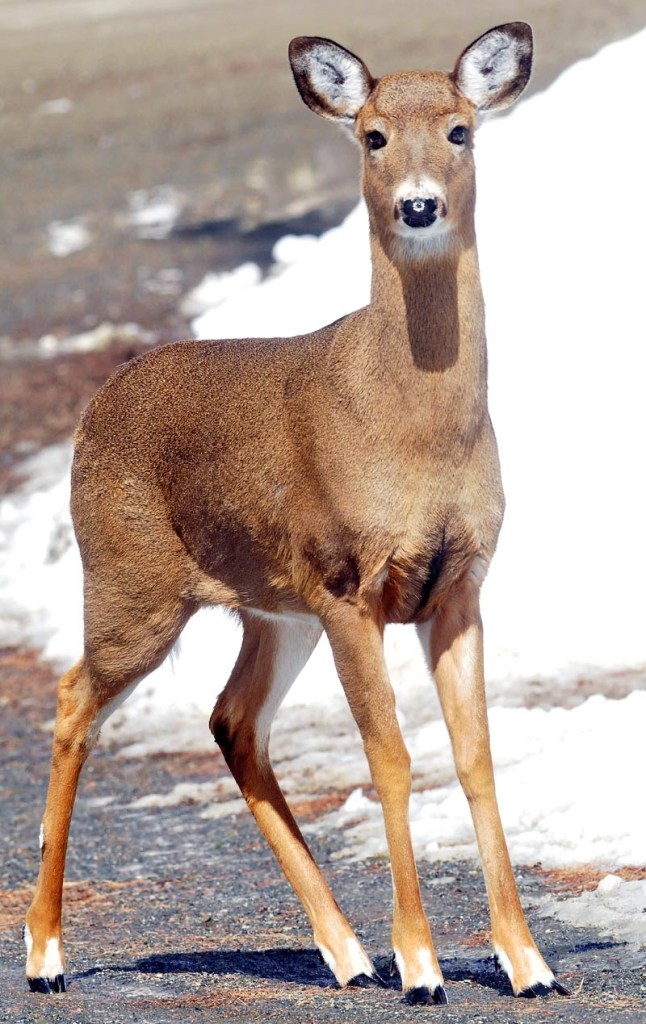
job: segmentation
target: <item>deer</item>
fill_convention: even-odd
[[[270,763],[269,740],[274,714],[325,631],[347,701],[360,732],[373,784],[382,807],[393,885],[392,950],[405,1001],[414,1005],[446,1003],[446,989],[423,905],[409,827],[410,759],[397,719],[395,697],[384,658],[383,633],[388,623],[410,623],[418,632],[450,736],[457,774],[470,807],[490,906],[492,946],[516,997],[566,993],[534,943],[520,903],[497,803],[488,728],[479,594],[502,527],[504,500],[496,441],[488,410],[485,323],[474,223],[475,195],[474,133],[482,116],[509,107],[524,90],[532,71],[533,39],[530,25],[513,21],[485,32],[461,53],[452,72],[405,71],[374,78],[360,57],[325,37],[297,37],[288,51],[299,96],[314,113],[341,126],[362,149],[362,189],[369,217],[372,276],[370,304],[310,334],[287,338],[173,342],[122,365],[91,401],[76,430],[70,506],[84,571],[84,643],[82,659],[60,678],[49,784],[41,832],[41,867],[25,927],[27,983],[36,992],[59,993],[66,989],[61,923],[63,880],[70,823],[81,770],[109,714],[170,653],[188,619],[202,606],[223,605],[238,616],[244,630],[239,656],[211,714],[209,727],[259,827],[308,916],[316,945],[339,986],[383,983],[368,953],[337,904],[286,802]]]

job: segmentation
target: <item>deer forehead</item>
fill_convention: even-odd
[[[371,117],[382,118],[408,127],[415,123],[416,128],[420,121],[429,125],[455,115],[465,118],[467,123],[475,119],[474,107],[462,94],[449,76],[441,72],[414,71],[389,74],[378,81],[360,115],[360,119],[363,124]]]

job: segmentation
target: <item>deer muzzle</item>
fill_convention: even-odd
[[[406,225],[412,228],[422,228],[427,227],[434,223],[437,218],[438,205],[437,200],[433,197],[417,197],[410,199],[405,199],[400,201],[400,214],[401,218]]]

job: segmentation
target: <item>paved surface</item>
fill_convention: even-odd
[[[177,300],[210,269],[226,268],[250,258],[267,266],[274,240],[287,231],[319,231],[338,220],[357,198],[357,154],[340,132],[309,113],[296,94],[286,58],[288,40],[298,34],[327,35],[360,52],[376,75],[402,67],[452,67],[459,51],[482,31],[510,18],[527,19],[535,26],[537,54],[531,90],[545,88],[562,69],[606,43],[644,27],[644,5],[632,0],[569,0],[566,4],[533,0],[436,3],[408,0],[404,7],[389,0],[303,0],[298,5],[281,0],[97,0],[0,0],[0,334],[19,339],[77,331],[103,321],[135,321],[175,337],[186,333],[186,324],[177,311]],[[127,222],[131,193],[170,185],[183,209],[174,234],[165,240],[139,240]],[[47,225],[80,217],[93,238],[90,247],[63,258],[52,256],[47,245]]]
[[[514,1000],[504,975],[495,973],[488,946],[486,897],[478,865],[466,862],[421,865],[422,886],[447,984],[448,1007],[414,1008],[403,1005],[393,977],[389,989],[337,989],[313,946],[306,919],[249,816],[203,821],[193,805],[159,809],[133,809],[133,801],[150,792],[166,792],[179,781],[205,782],[226,770],[220,755],[163,756],[127,762],[100,746],[86,766],[73,823],[65,898],[65,923],[70,985],[65,995],[48,997],[27,992],[23,976],[22,921],[37,870],[37,837],[47,775],[50,735],[44,727],[53,713],[55,680],[32,652],[4,651],[0,657],[0,730],[2,813],[0,836],[0,1021],[102,1024],[216,1021],[394,1023],[433,1016],[446,1022],[600,1022],[634,1024],[646,1021],[646,951],[636,952],[591,931],[575,930],[535,914],[541,899],[546,893],[570,893],[597,885],[598,871],[546,873],[537,868],[518,872],[521,895],[540,947],[573,995],[532,1001]],[[343,840],[335,836],[312,845],[339,901],[386,975],[389,966],[390,876],[385,860],[356,864],[333,859]]]

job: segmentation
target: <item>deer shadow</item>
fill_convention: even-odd
[[[324,989],[339,989],[317,949],[297,950],[282,947],[264,950],[177,951],[147,956],[125,964],[108,964],[94,967],[71,975],[70,982],[104,974],[178,975],[185,974],[222,976],[235,975]],[[495,969],[493,958],[460,958],[440,960],[445,979],[449,982],[473,981],[504,996],[511,996],[511,987],[504,973]],[[391,955],[380,955],[373,960],[383,987],[401,993],[400,979]]]
[[[261,978],[277,982],[282,981],[322,988],[334,987],[334,982],[318,951],[314,949],[300,950],[285,948],[276,948],[265,950],[176,951],[147,956],[125,964],[107,964],[90,968],[72,975],[71,981],[109,973],[171,975],[175,974],[216,975],[238,975]]]

